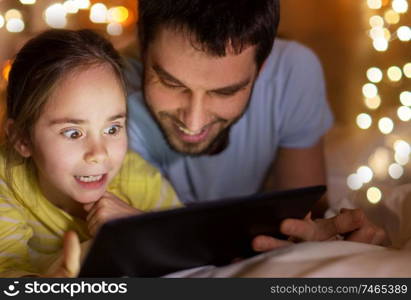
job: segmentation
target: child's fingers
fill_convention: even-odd
[[[81,251],[79,239],[77,235],[74,231],[69,231],[64,235],[63,248],[63,260],[62,267],[66,273],[67,277],[76,277],[80,269],[80,261]]]

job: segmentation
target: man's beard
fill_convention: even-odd
[[[204,145],[201,143],[193,143],[185,142],[178,138],[173,125],[177,123],[175,117],[168,113],[161,112],[157,115],[145,100],[145,104],[149,112],[156,122],[164,138],[171,149],[182,154],[191,156],[210,155],[215,155],[220,153],[226,149],[229,144],[229,134],[232,126],[241,116],[232,121],[218,132],[217,135]],[[215,122],[216,123],[227,124],[229,121],[221,119]],[[170,126],[165,125],[166,121]]]

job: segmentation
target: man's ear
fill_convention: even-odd
[[[13,146],[16,151],[23,157],[26,158],[30,157],[32,153],[27,138],[20,137],[16,139],[14,139],[13,135],[17,134],[13,128],[14,124],[14,120],[9,118],[6,122],[5,127],[5,132],[8,139],[12,141],[14,140],[14,144]]]

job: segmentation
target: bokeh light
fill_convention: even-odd
[[[404,75],[408,78],[411,78],[411,62],[407,63],[403,66],[403,71]]]
[[[90,13],[90,20],[94,23],[106,23],[107,21],[107,7],[102,3],[96,3],[91,6]]]
[[[411,37],[411,31],[410,27],[406,26],[402,26],[397,29],[397,35],[400,41],[406,42],[410,41]]]
[[[391,10],[386,11],[384,15],[384,18],[387,23],[393,25],[393,24],[397,24],[400,20],[400,15],[396,12],[394,10],[390,9]]]
[[[406,122],[410,121],[411,119],[411,108],[407,106],[400,106],[397,110],[397,114],[400,120]]]
[[[118,36],[122,34],[123,32],[123,28],[121,24],[117,23],[111,23],[107,25],[107,33],[110,35],[114,36]]]
[[[4,18],[0,13],[0,28],[2,28],[4,26],[5,22]]]
[[[375,67],[372,67],[368,69],[366,75],[367,73],[367,78],[372,82],[377,83],[381,81],[383,77],[383,73],[379,68]]]
[[[407,91],[402,91],[404,92],[401,92],[400,96],[400,100],[401,104],[403,104],[405,106],[411,106],[411,92]]]
[[[386,51],[388,48],[388,41],[383,37],[379,37],[373,40],[373,46],[377,51],[382,52]]]
[[[392,7],[395,12],[399,13],[403,13],[407,12],[408,8],[408,2],[405,0],[393,0],[392,3]]]
[[[378,89],[376,85],[371,83],[368,83],[364,85],[362,89],[363,95],[368,98],[372,98],[378,95]]]
[[[25,5],[32,5],[36,3],[36,0],[20,0],[21,3]]]
[[[12,19],[22,19],[22,15],[20,11],[16,9],[12,9],[8,10],[5,14],[5,20],[8,21]]]
[[[65,9],[63,5],[59,3],[56,3],[51,5],[45,10],[44,15],[45,22],[51,27],[54,28],[64,28],[67,24],[67,17],[66,19],[67,14]]]
[[[113,7],[108,10],[107,15],[107,19],[109,23],[122,23],[126,21],[129,15],[129,12],[127,8],[123,6],[119,6],[117,7]]]
[[[367,198],[369,202],[373,204],[377,204],[382,198],[382,192],[376,187],[370,187],[367,191]]]
[[[382,1],[380,0],[367,0],[367,4],[370,9],[374,9],[376,10],[381,8],[382,6]]]
[[[357,169],[357,173],[363,183],[367,183],[371,181],[373,177],[373,171],[367,166],[362,166]]]
[[[385,179],[387,175],[387,171],[388,167],[391,162],[391,151],[384,147],[378,147],[373,154],[369,157],[368,162],[368,164],[372,169],[374,171],[375,177],[381,180]]]
[[[372,124],[372,120],[371,116],[365,113],[362,113],[358,115],[356,119],[357,126],[362,129],[368,129]]]
[[[387,71],[387,75],[390,81],[396,82],[400,80],[401,80],[402,76],[402,71],[399,67],[395,66],[390,66]]]
[[[390,165],[388,169],[388,172],[391,178],[395,179],[399,179],[404,173],[404,170],[402,166],[396,163],[394,163]]]
[[[6,26],[7,31],[11,32],[12,33],[18,33],[23,31],[25,27],[24,21],[22,19],[12,18],[7,21]]]
[[[372,16],[369,20],[369,23],[371,27],[383,27],[384,25],[384,20],[381,16],[375,15],[376,16]]]
[[[365,103],[367,107],[368,108],[374,110],[378,108],[381,104],[381,99],[378,95],[372,98],[365,98]]]
[[[411,146],[406,141],[402,140],[396,140],[394,143],[393,147],[396,153],[398,153],[401,155],[406,156],[410,155],[411,151]]]
[[[384,117],[379,120],[378,125],[379,130],[384,134],[388,134],[392,132],[394,128],[394,125],[393,121],[389,118],[388,117]]]
[[[361,189],[361,188],[363,184],[361,179],[359,175],[357,174],[352,174],[348,176],[347,181],[347,186],[352,190],[357,190]]]

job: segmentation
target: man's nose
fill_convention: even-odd
[[[84,160],[88,163],[92,164],[96,164],[104,162],[107,159],[108,155],[107,149],[104,142],[100,139],[92,138],[91,137],[87,143],[87,148],[86,152],[84,156]]]
[[[206,96],[201,94],[197,95],[193,94],[188,100],[184,109],[183,117],[182,121],[187,129],[194,133],[199,132],[207,125],[207,113],[205,105]]]

